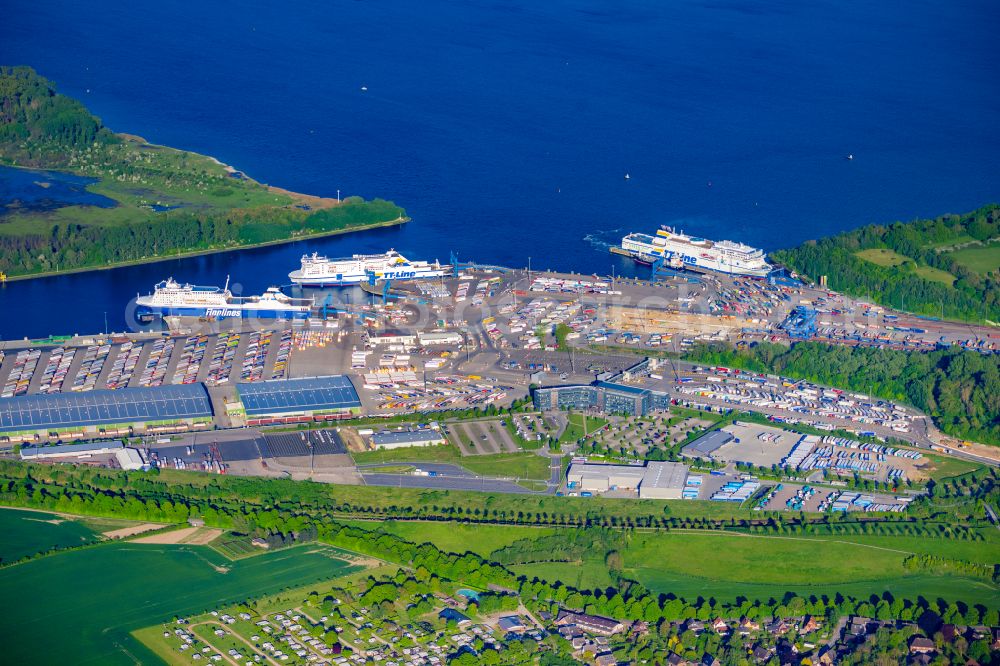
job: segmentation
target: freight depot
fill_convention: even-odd
[[[887,428],[901,436],[910,434],[915,421],[925,421],[926,416],[884,400],[771,375],[762,375],[718,367],[714,368],[695,366],[688,370],[679,370],[674,390],[677,394],[694,398],[709,398],[728,404],[761,410],[771,409],[792,413],[796,416],[776,418],[777,422],[794,423],[801,422],[821,429],[834,430],[830,420],[853,422],[865,430],[876,427],[883,431]]]

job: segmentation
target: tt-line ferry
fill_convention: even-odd
[[[155,285],[153,293],[136,299],[136,315],[142,319],[169,316],[200,317],[219,319],[235,318],[288,320],[308,318],[314,304],[312,299],[289,297],[275,287],[270,287],[261,296],[235,297],[228,288],[229,281],[228,277],[224,287],[181,284],[170,278]]]
[[[766,277],[774,268],[766,262],[763,250],[733,241],[715,241],[687,235],[663,225],[654,236],[642,233],[631,233],[622,238],[621,249],[638,262],[649,265],[661,257],[669,268],[692,268],[729,274]]]
[[[356,284],[369,281],[372,274],[375,280],[413,280],[446,276],[452,267],[437,262],[411,261],[396,251],[391,249],[386,253],[374,255],[356,254],[349,258],[335,259],[320,256],[316,253],[302,256],[300,268],[290,273],[289,277],[292,282],[301,286],[314,287],[336,286]]]

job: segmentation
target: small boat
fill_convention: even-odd
[[[367,92],[368,89],[367,86],[362,86],[360,91]]]
[[[628,173],[626,173],[624,177],[625,180],[630,180],[630,174]]]
[[[847,160],[853,160],[854,158],[853,154],[848,154],[846,157]]]

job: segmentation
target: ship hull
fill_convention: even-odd
[[[136,310],[137,316],[141,318],[174,316],[179,317],[209,317],[217,319],[258,319],[281,320],[296,320],[308,318],[312,312],[308,309],[248,309],[236,307],[183,307],[147,306],[139,305]]]
[[[298,270],[289,275],[290,280],[297,285],[304,287],[331,287],[355,285],[369,281],[368,273],[358,274],[339,274],[302,276]],[[420,271],[386,271],[377,273],[375,277],[376,281],[392,280],[397,281],[404,281],[436,278],[446,276],[449,271],[442,269]]]
[[[699,253],[694,252],[690,253],[678,252],[665,248],[651,246],[647,247],[630,247],[623,243],[622,249],[638,263],[646,266],[661,256],[667,265],[673,266],[679,264],[684,268],[703,271],[751,277],[766,277],[773,270],[772,266],[766,263],[760,266],[749,267],[725,263],[711,257],[704,257]]]

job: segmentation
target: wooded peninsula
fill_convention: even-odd
[[[260,183],[210,157],[149,143],[139,137],[114,133],[78,101],[57,93],[53,84],[29,67],[0,66],[0,165],[65,172],[92,179],[86,191],[108,198],[108,208],[91,205],[52,205],[39,209],[11,202],[0,208],[0,271],[12,278],[152,261],[166,257],[233,249],[398,224],[408,221],[403,210],[391,202],[350,197],[341,201],[292,193]],[[39,173],[38,187],[48,187],[45,173]]]

